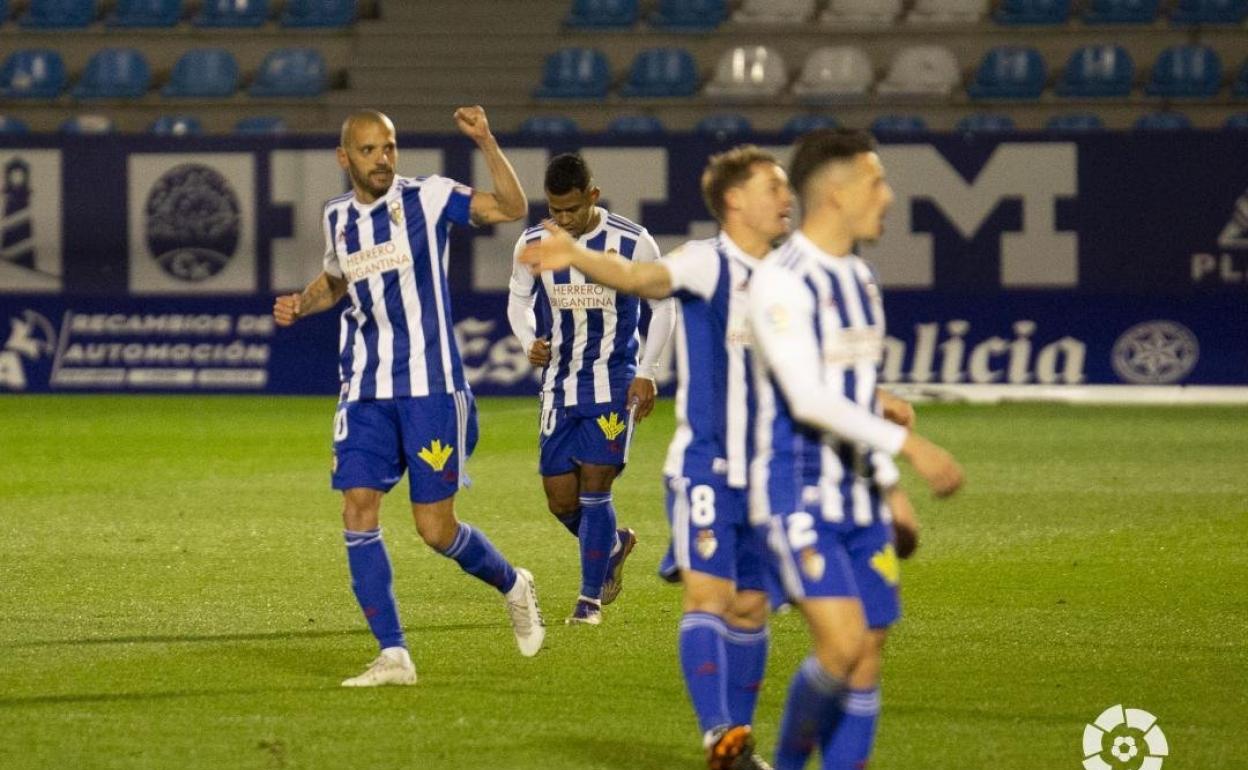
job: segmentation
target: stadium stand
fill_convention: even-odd
[[[1237,98],[1243,99],[1248,97],[1248,59],[1246,59],[1240,68],[1237,76],[1232,86],[1232,94]]]
[[[921,116],[915,115],[888,114],[879,116],[872,121],[869,127],[873,133],[887,136],[892,135],[908,135],[926,132],[929,128],[926,122]]]
[[[621,137],[642,137],[659,136],[665,134],[666,130],[662,122],[656,118],[649,115],[632,114],[619,116],[611,120],[606,127],[606,133]]]
[[[29,133],[30,130],[28,124],[24,120],[9,116],[0,116],[0,134],[9,135],[21,135]]]
[[[88,136],[113,134],[116,130],[116,125],[113,119],[105,115],[97,114],[81,114],[69,117],[59,127],[60,132],[66,134]]]
[[[1029,47],[1007,46],[998,46],[988,52],[979,66],[973,82],[966,88],[971,99],[1038,99],[1045,86],[1047,75],[1043,58],[1037,50]]]
[[[639,0],[575,0],[564,22],[565,27],[587,29],[624,29],[632,27],[639,21]]]
[[[237,28],[258,27],[264,24],[268,17],[269,9],[268,0],[204,0],[198,13],[193,20],[193,24],[198,27],[214,27]]]
[[[631,66],[629,78],[619,93],[626,97],[659,98],[685,97],[694,95],[697,91],[699,81],[696,62],[690,52],[682,48],[663,47],[647,49],[638,53]]]
[[[75,99],[135,99],[143,97],[151,85],[151,72],[145,56],[138,50],[131,48],[105,48],[96,52],[88,62],[86,68],[78,82],[70,92]]]
[[[1164,50],[1153,65],[1150,80],[1144,89],[1149,95],[1173,98],[1199,98],[1215,96],[1221,85],[1221,63],[1217,53],[1207,46],[1189,45],[1177,45]]]
[[[1230,115],[1226,120],[1223,127],[1229,130],[1244,131],[1248,131],[1248,112],[1241,112]]]
[[[547,58],[541,85],[534,92],[536,97],[544,99],[605,99],[612,81],[608,60],[602,52],[595,48],[562,48]]]
[[[782,92],[788,84],[788,74],[784,60],[776,50],[763,46],[738,46],[726,51],[720,58],[711,79],[703,91],[709,97],[722,100],[743,99],[759,99],[773,97]]]
[[[956,132],[966,134],[995,134],[1012,132],[1016,130],[1016,124],[1010,116],[998,113],[972,113],[958,121],[955,127]]]
[[[327,77],[325,61],[317,50],[309,48],[289,48],[272,51],[266,56],[249,90],[249,94],[254,97],[310,97],[320,95],[326,89]]]
[[[1008,25],[1056,25],[1063,24],[1070,18],[1070,0],[1004,0],[993,17],[997,23]]]
[[[280,18],[281,26],[289,28],[324,28],[345,27],[351,24],[356,14],[356,0],[287,0]]]
[[[67,80],[66,72],[62,57],[57,51],[45,49],[27,49],[13,52],[6,60],[0,74],[0,96],[11,99],[48,99],[57,97],[64,91]]]
[[[149,133],[161,136],[169,136],[178,137],[199,135],[203,133],[202,125],[196,117],[187,115],[163,115],[156,119],[149,128]]]
[[[870,91],[874,81],[874,73],[872,63],[867,53],[857,46],[822,46],[809,54],[793,87],[793,92],[802,102],[813,103],[851,97],[865,97]]]
[[[179,21],[183,12],[182,0],[118,0],[118,4],[111,15],[106,19],[106,24],[111,27],[142,28],[166,28],[175,26]]]
[[[903,49],[896,56],[886,76],[876,88],[881,95],[947,97],[961,84],[961,73],[956,57],[949,49],[938,45],[919,45]]]
[[[1126,97],[1130,94],[1134,77],[1134,63],[1125,49],[1120,46],[1108,45],[1083,46],[1075,51],[1067,62],[1056,88],[1057,95],[1068,98]]]
[[[988,0],[916,0],[914,7],[906,17],[906,21],[913,24],[975,24],[985,17],[988,11]]]
[[[659,0],[659,6],[647,21],[656,28],[672,31],[707,32],[714,30],[727,18],[727,0]]]
[[[537,115],[527,119],[520,125],[519,132],[530,137],[550,138],[575,136],[581,132],[575,120],[565,116],[551,115]]]
[[[1086,6],[1082,19],[1085,24],[1144,24],[1154,22],[1158,16],[1160,0],[1090,0]]]
[[[171,98],[222,98],[234,95],[238,91],[239,77],[239,67],[233,55],[224,48],[190,49],[178,59],[173,68],[169,81],[162,90],[162,95]]]
[[[251,135],[280,135],[288,132],[289,128],[285,120],[277,116],[255,116],[239,119],[234,126],[234,132],[238,134]]]
[[[827,129],[839,127],[839,122],[832,116],[820,114],[802,114],[790,118],[782,127],[781,132],[788,140],[815,130]]]
[[[799,24],[813,19],[816,9],[816,0],[744,0],[740,9],[733,14],[732,21],[744,25],[778,25]]]
[[[738,136],[750,133],[753,129],[749,120],[743,115],[732,113],[716,113],[708,116],[699,121],[695,127],[695,133],[711,136],[720,141],[726,141]]]
[[[27,28],[52,29],[61,29],[86,28],[95,18],[95,8],[93,0],[32,0],[26,13],[20,20],[20,25]]]
[[[830,0],[828,7],[820,17],[820,23],[831,26],[873,25],[888,26],[900,17],[903,8],[902,0]]]
[[[1171,23],[1178,25],[1201,24],[1241,24],[1248,16],[1248,0],[1179,0],[1170,17]]]
[[[1155,112],[1143,115],[1134,122],[1133,128],[1138,131],[1165,131],[1188,130],[1194,127],[1186,114],[1174,112]]]
[[[1105,130],[1104,122],[1097,114],[1086,112],[1075,112],[1055,115],[1046,122],[1044,130],[1056,133],[1085,133]]]

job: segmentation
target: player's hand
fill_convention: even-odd
[[[634,378],[628,389],[625,400],[630,409],[635,405],[634,421],[637,425],[646,417],[650,415],[653,409],[657,392],[657,387],[653,379],[643,376],[639,376]]]
[[[562,229],[549,220],[544,220],[542,224],[547,233],[547,237],[530,243],[518,257],[519,262],[527,266],[531,274],[537,275],[544,271],[562,270],[570,267],[577,252],[578,247],[575,241]]]
[[[920,526],[912,504],[903,490],[899,487],[895,487],[886,493],[886,501],[892,513],[895,549],[899,558],[906,559],[913,555],[918,545]]]
[[[531,365],[537,368],[542,368],[548,365],[551,359],[551,350],[549,340],[545,338],[538,338],[533,343],[528,353],[528,359]]]
[[[915,433],[910,433],[903,445],[901,452],[917,473],[924,479],[935,496],[944,497],[951,495],[961,487],[964,480],[963,471],[949,452]]]
[[[459,107],[454,114],[454,119],[460,132],[479,143],[488,139],[492,136],[484,109],[479,104],[468,107]]]
[[[916,419],[914,408],[908,401],[882,389],[878,389],[878,393],[883,412],[884,419],[911,430],[914,428]]]
[[[296,293],[288,295],[278,296],[275,301],[273,312],[276,324],[281,327],[287,327],[293,325],[301,316],[301,294]]]

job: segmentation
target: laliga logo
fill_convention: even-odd
[[[34,362],[45,355],[52,355],[56,344],[56,333],[50,321],[40,314],[28,309],[23,312],[22,318],[10,318],[10,333],[0,354],[0,387],[12,390],[26,390],[27,384],[23,358]]]
[[[1161,770],[1164,757],[1169,755],[1168,744],[1164,734],[1156,722],[1156,717],[1147,711],[1131,708],[1124,709],[1121,704],[1108,708],[1092,723],[1085,726],[1083,735],[1084,769],[1092,770]],[[1143,754],[1142,762],[1134,761]]]

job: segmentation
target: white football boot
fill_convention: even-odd
[[[533,657],[541,649],[545,634],[545,628],[537,597],[534,580],[529,570],[517,567],[516,572],[516,581],[512,588],[505,596],[505,604],[514,631],[517,644],[522,655],[526,657]]]
[[[345,680],[341,684],[345,687],[372,687],[386,685],[414,685],[417,681],[417,674],[407,649],[400,647],[390,647],[382,650],[378,657],[372,661],[366,671],[359,675]]]

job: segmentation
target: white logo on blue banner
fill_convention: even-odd
[[[130,290],[137,294],[248,293],[256,290],[254,158],[251,154],[175,154],[136,154],[129,156],[128,175]]]
[[[1186,326],[1173,321],[1159,320],[1135,325],[1122,334],[1115,343],[1112,353],[1112,363],[1114,370],[1123,381],[1136,384],[1171,384],[1179,382],[1190,374],[1199,359],[1199,346],[1197,338]]]
[[[1248,190],[1237,201],[1233,210],[1231,216],[1220,235],[1218,243],[1221,248],[1228,249],[1248,249]]]
[[[0,283],[4,291],[37,291],[56,292],[62,290],[62,260],[61,245],[62,223],[61,178],[61,153],[53,150],[21,150],[0,153]]]

